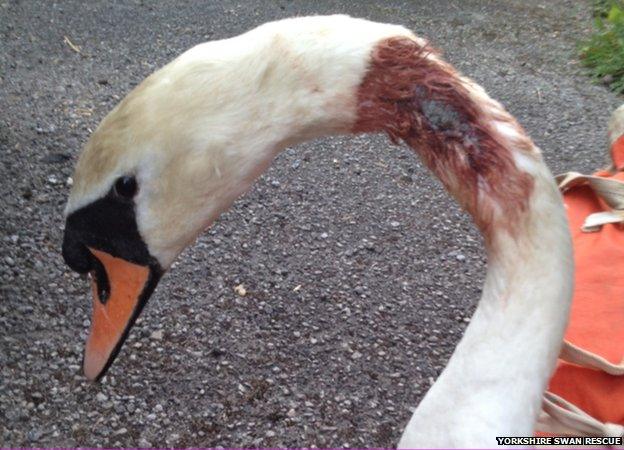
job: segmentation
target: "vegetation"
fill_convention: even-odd
[[[594,33],[585,41],[580,44],[579,48],[582,64],[589,69],[590,76],[607,84],[613,90],[618,93],[624,93],[624,0],[594,0],[593,10],[595,29]]]

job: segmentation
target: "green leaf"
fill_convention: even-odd
[[[613,4],[611,8],[607,17],[608,22],[612,24],[624,24],[624,12],[617,4]]]
[[[609,84],[610,89],[618,93],[624,93],[624,0],[594,0],[594,18],[595,32],[585,40],[578,43],[577,48],[582,65],[588,69],[588,75],[597,81],[602,81],[606,75],[612,80]]]

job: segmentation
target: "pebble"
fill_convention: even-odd
[[[154,340],[162,340],[164,335],[164,331],[162,329],[154,331],[150,334],[150,338]]]
[[[4,259],[6,264],[11,267],[15,266],[15,261],[12,257],[8,256],[7,255]]]
[[[43,157],[41,161],[47,164],[59,164],[64,162],[70,159],[72,155],[65,153],[51,153]]]
[[[235,293],[241,297],[242,297],[246,296],[247,292],[247,291],[244,285],[242,284],[240,284],[234,287],[234,289]]]
[[[39,440],[43,434],[41,430],[37,429],[31,429],[27,434],[27,439],[32,442],[35,442]]]
[[[108,396],[101,392],[99,392],[96,396],[96,400],[99,402],[104,402],[108,401]]]

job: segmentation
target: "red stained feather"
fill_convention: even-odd
[[[533,187],[533,176],[516,168],[512,151],[518,151],[528,154],[533,153],[533,145],[518,123],[495,103],[479,104],[471,95],[466,84],[452,67],[438,58],[427,57],[435,50],[404,37],[397,37],[382,41],[374,48],[368,71],[358,90],[358,117],[353,132],[366,132],[385,131],[393,142],[403,141],[418,153],[426,165],[438,176],[445,186],[473,216],[476,223],[487,237],[494,223],[513,231],[517,220],[526,209]],[[515,128],[518,132],[515,139],[503,136],[494,128],[494,121],[502,122]]]

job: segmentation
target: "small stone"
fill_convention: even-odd
[[[50,127],[46,128],[39,126],[35,127],[35,131],[39,134],[46,134],[53,133],[57,130],[56,129],[52,124]]]
[[[352,360],[353,359],[358,359],[362,357],[363,356],[360,352],[356,351],[351,355]]]
[[[407,174],[403,174],[400,178],[400,181],[406,184],[410,184],[413,183],[413,177]]]
[[[163,406],[160,404],[156,404],[158,405],[155,405],[154,409],[155,411],[160,413],[161,412],[164,410]]]
[[[268,437],[272,437],[276,436],[276,433],[273,431],[271,430],[267,430],[269,431],[266,431],[265,435]]]
[[[327,232],[323,232],[320,236],[321,239],[327,239],[329,235],[328,234]]]
[[[156,340],[162,340],[164,335],[164,331],[162,330],[157,330],[153,332],[152,332],[150,336],[151,339]]]
[[[152,444],[144,438],[143,437],[139,439],[138,443],[138,447],[143,448],[151,448],[152,446]]]
[[[116,435],[120,435],[127,434],[128,430],[125,428],[120,428],[113,433]]]
[[[27,437],[29,441],[33,442],[38,441],[41,437],[43,433],[39,430],[35,429],[31,429],[27,434]]]
[[[243,284],[240,284],[234,287],[234,292],[238,295],[242,297],[244,297],[247,293],[246,289]]]
[[[15,266],[15,260],[9,256],[6,256],[5,259],[5,261],[7,265],[12,267]]]
[[[108,398],[104,393],[100,392],[96,395],[96,400],[99,402],[104,402],[108,401]]]
[[[22,189],[22,197],[27,200],[29,200],[32,198],[33,194],[32,188],[26,187]]]
[[[272,180],[271,183],[272,186],[275,187],[280,187],[280,182],[276,180]]]
[[[287,416],[291,418],[296,416],[296,412],[295,409],[291,408],[287,413]]]
[[[66,180],[66,185],[69,187],[73,186],[74,181],[72,177],[68,177]]]
[[[397,221],[393,221],[391,222],[390,223],[391,227],[396,228],[400,227],[401,223]]]
[[[48,164],[55,164],[62,163],[70,159],[71,155],[67,153],[50,153],[42,158],[41,162]]]
[[[457,260],[460,261],[464,261],[466,259],[465,255],[461,254],[457,254],[456,257]]]
[[[156,414],[151,413],[146,416],[146,419],[150,421],[155,421],[157,417]]]

